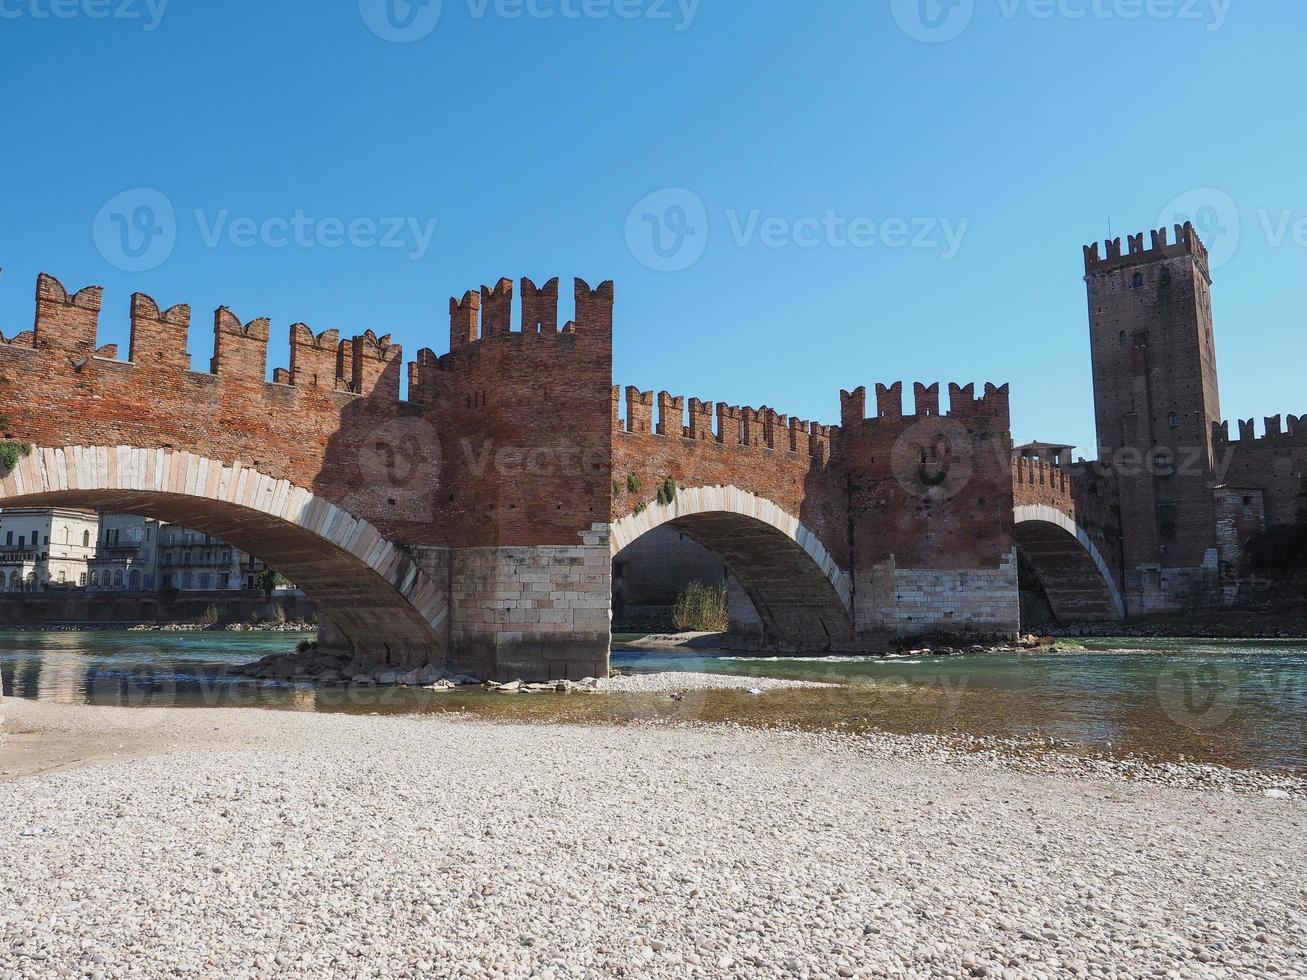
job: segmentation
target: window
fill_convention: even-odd
[[[141,588],[141,574],[139,570],[134,570],[130,573],[129,584],[130,589],[134,591],[139,591]]]
[[[1171,413],[1168,417],[1168,425],[1172,428],[1178,427],[1179,423],[1179,419],[1177,413]]]
[[[113,584],[114,588],[122,588],[124,583],[123,571],[119,569],[114,571],[113,580]]]
[[[86,573],[82,573],[79,578],[79,587],[85,588],[87,584],[87,577]]]
[[[83,547],[85,548],[90,546],[90,535],[89,530],[84,530],[83,537]]]
[[[1141,288],[1144,284],[1144,278],[1142,273],[1136,273],[1133,278],[1132,287],[1136,289]]]
[[[61,586],[66,584],[66,572],[62,570],[58,572],[58,582]]]
[[[200,582],[200,588],[206,590],[210,588],[211,582],[211,575],[208,573],[203,573],[199,576]]]
[[[13,546],[13,539],[14,535],[12,530],[7,532],[6,541],[6,546]]]
[[[25,547],[26,543],[26,535],[19,535],[18,546],[20,549]]]

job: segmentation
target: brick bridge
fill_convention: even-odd
[[[613,284],[575,284],[576,321],[558,326],[558,280],[540,286],[521,280],[521,324],[515,328],[510,280],[450,301],[450,352],[422,350],[408,366],[408,401],[400,400],[401,349],[388,338],[290,327],[290,365],[267,374],[268,321],[217,310],[210,371],[193,371],[187,351],[190,309],[132,296],[128,357],[96,341],[102,292],[93,286],[72,295],[52,276],[38,279],[34,329],[0,341],[0,414],[6,438],[31,443],[35,450],[0,480],[0,506],[71,506],[147,515],[212,533],[283,571],[320,605],[324,644],[398,665],[443,662],[489,676],[572,677],[605,672],[610,645],[611,557],[647,530],[671,523],[724,557],[757,608],[768,644],[807,651],[872,648],[895,638],[931,634],[1012,634],[1018,627],[1018,548],[1036,570],[1058,610],[1087,618],[1117,615],[1120,603],[1105,562],[1056,479],[1011,460],[1007,388],[950,385],[948,411],[941,410],[939,385],[916,385],[911,413],[904,413],[902,385],[877,386],[875,415],[868,418],[865,388],[843,393],[839,427],[761,411],[612,387]]]

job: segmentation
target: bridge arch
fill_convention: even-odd
[[[1014,535],[1018,549],[1034,570],[1048,598],[1054,614],[1059,620],[1072,621],[1124,620],[1125,605],[1111,570],[1091,538],[1063,511],[1044,504],[1016,506]]]
[[[120,446],[36,448],[0,480],[0,507],[73,507],[137,514],[206,532],[278,568],[315,601],[334,631],[328,640],[355,654],[394,664],[418,664],[446,660],[447,597],[423,571],[411,553],[384,538],[374,526],[304,488],[244,466],[181,451]]]
[[[852,581],[847,573],[839,567],[815,533],[775,503],[734,486],[709,486],[680,489],[671,504],[654,503],[617,521],[611,529],[610,544],[612,558],[649,531],[670,524],[721,557],[750,598],[763,624],[763,643],[808,651],[825,651],[853,642]]]

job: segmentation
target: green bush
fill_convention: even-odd
[[[13,470],[22,458],[29,456],[33,448],[30,443],[22,443],[10,440],[0,441],[0,472],[7,473]]]
[[[660,487],[657,496],[658,503],[664,506],[669,506],[675,501],[677,492],[677,487],[674,480],[668,477]]]
[[[205,610],[203,618],[204,622],[211,626],[217,625],[221,617],[221,611],[217,604],[210,604]]]
[[[1287,583],[1302,575],[1307,575],[1307,524],[1301,524],[1273,526],[1253,537],[1248,544],[1248,553],[1251,565],[1254,571],[1280,583]]]
[[[638,476],[633,473],[627,476],[626,484],[628,492],[633,494],[639,492],[642,484]]]
[[[676,601],[673,614],[676,627],[680,630],[708,632],[721,632],[727,630],[729,623],[726,588],[724,584],[708,585],[696,580],[690,583]]]
[[[614,496],[620,496],[623,492],[625,488],[622,482],[615,479],[612,482],[612,489]]]

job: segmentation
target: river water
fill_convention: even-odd
[[[262,683],[228,675],[233,667],[295,646],[296,634],[0,631],[0,676],[5,696],[77,703],[138,706],[249,707],[378,713],[462,713],[507,721],[591,723],[721,721],[843,730],[976,735],[1025,740],[1054,739],[1095,753],[1197,761],[1307,773],[1307,640],[1085,639],[1080,650],[1028,655],[981,654],[933,658],[830,657],[821,659],[614,651],[613,664],[625,672],[691,671],[825,681],[840,687],[750,694],[743,691],[690,692],[678,701],[664,695],[510,696],[471,692],[445,693],[398,689],[323,689]]]

